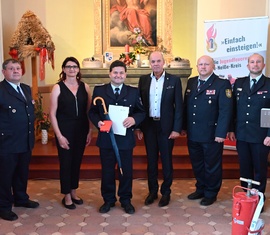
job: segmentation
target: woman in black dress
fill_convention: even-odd
[[[83,200],[77,196],[76,191],[79,185],[80,168],[85,146],[89,145],[91,140],[91,130],[89,121],[87,115],[91,102],[91,95],[89,86],[81,81],[80,65],[77,59],[73,57],[67,57],[62,64],[62,71],[59,76],[59,81],[54,86],[51,93],[50,110],[50,116],[53,129],[55,133],[60,165],[60,177],[61,193],[65,195],[61,203],[68,209],[74,209],[76,208],[75,204],[83,204]]]

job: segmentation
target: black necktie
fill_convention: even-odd
[[[253,92],[257,81],[255,80],[257,79],[252,79],[253,84],[252,85],[250,89],[250,92]]]
[[[197,86],[197,91],[200,91],[201,88],[205,82],[205,80],[203,80],[199,79],[198,88]]]
[[[116,100],[119,96],[119,90],[121,90],[117,87],[116,89],[115,87],[115,94]]]
[[[18,84],[17,89],[18,93],[26,100],[25,96],[22,94],[20,86]]]

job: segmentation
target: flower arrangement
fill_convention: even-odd
[[[120,56],[119,60],[123,61],[126,65],[128,65],[133,64],[136,59],[136,55],[144,54],[148,54],[150,50],[146,50],[145,47],[149,46],[148,45],[142,35],[140,28],[134,28],[134,30],[133,32],[128,38],[130,42],[130,43],[133,47],[133,51],[131,52],[121,53]]]
[[[130,52],[128,53],[121,53],[119,59],[119,60],[123,61],[128,67],[131,63],[132,65],[136,59],[136,56],[134,52]]]
[[[130,42],[131,40],[131,45],[133,45],[135,55],[136,54],[148,54],[149,52],[150,51],[145,49],[145,47],[148,47],[148,45],[145,40],[140,29],[141,28],[134,28],[134,32],[129,37]]]
[[[43,115],[42,120],[39,121],[38,124],[39,125],[41,130],[44,129],[48,131],[51,125],[51,123],[49,119],[49,114],[43,112]]]
[[[157,37],[157,45],[153,47],[149,48],[149,46],[143,36],[142,32],[140,28],[134,28],[134,30],[132,34],[128,36],[129,42],[130,40],[130,45],[134,47],[132,52],[126,51],[125,53],[121,53],[119,59],[120,60],[122,61],[128,66],[136,61],[137,57],[138,56],[142,54],[147,55],[152,51],[159,51],[163,53],[164,54],[169,54],[170,52],[162,43],[163,41],[161,37]]]
[[[43,109],[42,100],[43,98],[41,94],[39,92],[37,95],[38,99],[36,100],[35,101],[35,109],[36,123],[37,123],[36,127],[37,131],[44,129],[48,131],[51,125],[51,123],[49,119],[49,114],[44,112]]]

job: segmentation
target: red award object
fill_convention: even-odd
[[[101,132],[109,132],[111,128],[112,124],[112,121],[110,120],[105,120],[103,121],[104,125],[101,126],[100,129]]]
[[[236,150],[236,141],[231,141],[227,138],[226,140],[225,138],[224,145],[224,149],[232,150]]]

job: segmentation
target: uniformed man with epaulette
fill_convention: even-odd
[[[34,102],[31,94],[31,90],[29,86],[21,82],[22,74],[22,69],[19,61],[12,59],[6,59],[2,65],[2,72],[4,76],[4,80],[0,82],[0,218],[10,221],[18,220],[18,216],[12,210],[12,206],[30,208],[36,208],[40,205],[38,202],[30,200],[27,191],[27,186],[30,160],[32,155],[32,151],[35,142],[34,137]]]
[[[196,178],[196,191],[188,195],[188,199],[193,200],[202,198],[199,204],[206,206],[213,204],[215,202],[222,183],[222,161],[223,147],[232,115],[232,95],[231,86],[229,80],[219,78],[214,72],[215,67],[213,59],[211,57],[204,55],[197,60],[197,68],[199,75],[188,80],[184,101],[184,130],[186,130],[188,141],[188,148],[194,174]]]
[[[239,158],[240,168],[240,176],[245,178],[254,180],[260,182],[260,186],[252,185],[261,192],[265,194],[267,179],[268,163],[267,165],[270,142],[270,128],[264,128],[260,127],[260,114],[262,108],[270,108],[270,78],[266,77],[262,72],[265,66],[263,56],[256,53],[249,57],[247,66],[250,72],[249,76],[236,79],[233,90],[234,110],[234,121],[229,138],[232,140],[237,140],[236,145]],[[247,182],[241,182],[243,187],[247,187]]]

